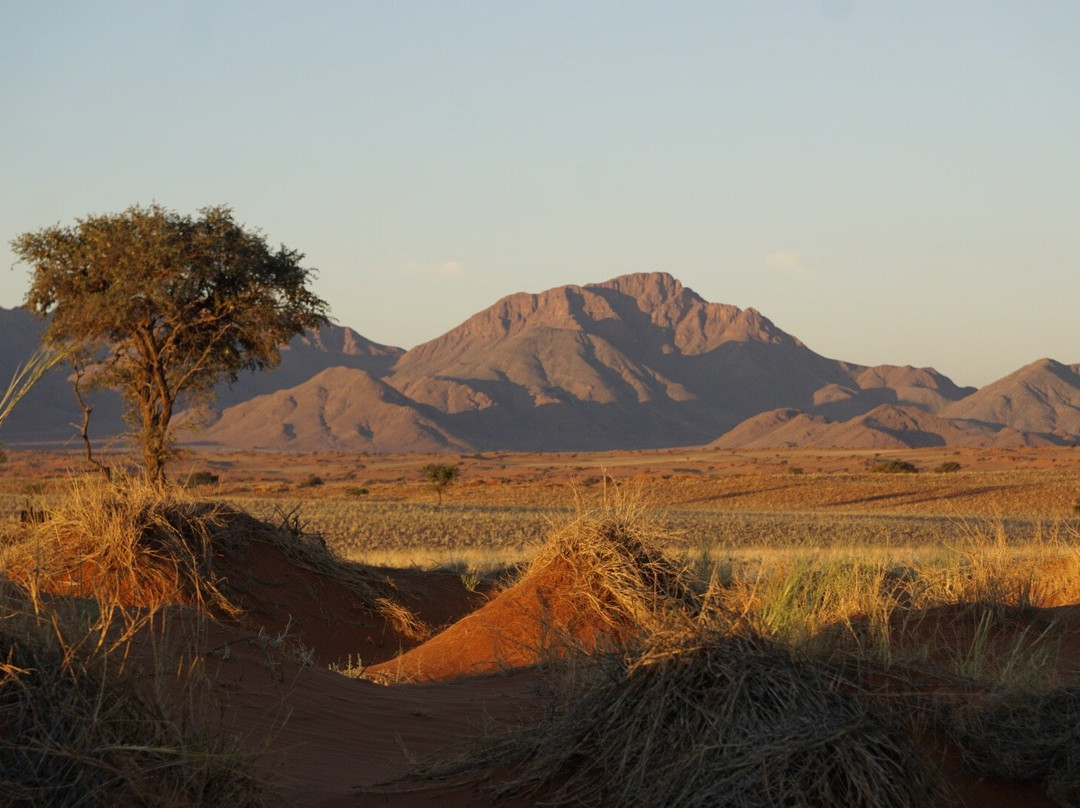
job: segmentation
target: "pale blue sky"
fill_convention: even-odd
[[[6,246],[20,232],[153,200],[186,213],[217,202],[233,206],[239,219],[307,255],[336,319],[374,340],[408,347],[436,336],[505,294],[608,279],[625,272],[666,269],[709,300],[754,307],[824,356],[864,363],[932,365],[962,384],[985,384],[1043,355],[1080,363],[1080,2],[1055,2],[655,2],[65,2],[0,0],[0,306],[19,305],[28,281]]]

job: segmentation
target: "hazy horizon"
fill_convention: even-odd
[[[507,294],[602,281],[634,271],[667,271],[707,300],[756,309],[821,355],[862,364],[930,365],[962,385],[983,386],[1043,356],[1080,363],[1074,323],[1080,292],[1080,157],[1077,153],[1080,6],[1069,3],[910,3],[899,6],[827,0],[803,3],[635,4],[609,3],[325,3],[303,8],[286,4],[182,2],[165,7],[128,2],[6,4],[0,56],[1,250],[20,232],[154,201],[183,212],[222,202],[271,240],[305,252],[336,320],[375,341],[407,348],[436,337]],[[24,267],[0,273],[0,306],[19,306],[28,283]]]

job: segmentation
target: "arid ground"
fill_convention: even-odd
[[[629,453],[418,455],[184,454],[170,470],[184,484],[161,495],[122,477],[110,485],[84,473],[77,454],[9,452],[0,467],[5,619],[1,714],[4,801],[14,805],[99,804],[480,805],[1039,805],[1076,805],[1080,790],[1080,449],[942,449],[895,452],[677,450]],[[420,471],[426,463],[455,463],[461,473],[439,498]],[[42,784],[65,780],[90,787],[66,802]],[[69,739],[54,731],[59,725],[82,727]],[[79,701],[85,683],[99,696]]]

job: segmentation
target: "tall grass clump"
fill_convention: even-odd
[[[216,539],[221,539],[224,511],[220,506],[187,498],[179,489],[165,489],[131,476],[111,481],[93,477],[73,480],[59,500],[44,510],[44,520],[31,526],[0,552],[0,562],[7,573],[34,593],[91,596],[104,603],[155,609],[167,604],[189,605],[204,613],[235,616],[239,609],[223,594],[221,577],[216,569]]]
[[[653,519],[643,505],[627,498],[599,509],[584,511],[551,531],[546,542],[537,549],[520,581],[557,574],[573,587],[572,596],[580,601],[579,608],[612,628],[631,628],[634,632],[652,630],[697,612],[700,607],[700,596],[695,590],[688,566],[678,562],[663,552],[666,533],[663,524]]]
[[[762,807],[843,805],[853,808],[923,806],[934,804],[928,765],[911,739],[910,727],[878,702],[864,697],[831,668],[758,636],[735,637],[701,629],[652,637],[633,653],[600,657],[539,721],[483,742],[476,752],[452,763],[419,772],[419,778],[510,766],[516,776],[494,789],[494,797],[535,798],[547,805],[698,806]]]
[[[1022,781],[1043,781],[1049,794],[1061,805],[1076,805],[1080,800],[1080,687],[1072,685],[1053,688],[1026,690],[1006,690],[953,707],[946,711],[943,725],[951,740],[958,746],[966,766],[980,776]]]
[[[166,808],[209,805],[260,806],[270,804],[269,792],[254,771],[254,759],[216,734],[196,662],[169,672],[169,683],[157,680],[154,664],[137,664],[130,649],[136,637],[143,637],[151,618],[134,619],[128,613],[118,626],[115,609],[100,609],[91,601],[44,601],[27,596],[5,580],[0,580],[0,607],[5,615],[0,628],[0,804],[17,808],[136,805]]]
[[[45,506],[43,521],[25,527],[0,550],[0,566],[31,591],[63,595],[89,596],[106,603],[155,609],[167,605],[184,605],[215,618],[241,618],[242,577],[225,574],[242,562],[244,550],[256,542],[271,545],[292,564],[336,579],[359,596],[360,601],[373,612],[382,611],[382,602],[396,594],[387,579],[363,565],[339,558],[319,535],[305,531],[296,511],[277,513],[274,521],[262,520],[224,504],[198,500],[180,486],[156,486],[139,477],[114,477],[113,481],[98,477],[76,478],[54,502]]]

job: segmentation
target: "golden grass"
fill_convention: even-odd
[[[42,499],[52,517],[45,524],[10,528],[0,559],[9,569],[37,569],[27,580],[31,600],[9,608],[35,630],[4,641],[9,663],[0,673],[0,691],[28,699],[39,690],[62,702],[73,682],[26,678],[42,662],[10,656],[25,647],[55,648],[38,630],[63,624],[51,665],[61,671],[67,656],[100,692],[124,681],[125,641],[146,626],[119,605],[137,584],[160,614],[171,590],[194,592],[188,602],[213,614],[231,606],[216,576],[212,547],[225,523],[245,538],[266,530],[304,566],[341,573],[335,548],[378,564],[418,558],[485,571],[518,562],[540,535],[549,540],[533,561],[534,569],[556,561],[573,566],[598,607],[640,631],[620,652],[567,662],[570,678],[557,684],[548,722],[509,736],[483,739],[483,750],[463,767],[526,763],[507,793],[635,805],[661,804],[777,804],[914,805],[932,798],[923,757],[911,750],[911,738],[931,726],[953,738],[971,769],[991,777],[1037,770],[1061,799],[1075,799],[1080,740],[1046,716],[1074,715],[1075,685],[1059,664],[1063,626],[1037,608],[1080,601],[1080,537],[1075,519],[1036,518],[1029,504],[984,520],[926,510],[933,494],[955,484],[972,492],[990,480],[908,483],[904,492],[876,487],[855,476],[833,482],[848,495],[887,495],[919,513],[733,512],[675,507],[660,494],[660,505],[596,510],[591,492],[576,515],[565,508],[237,498],[279,524],[270,526],[224,505],[154,499],[154,492],[71,491]],[[231,754],[179,738],[153,718],[171,742],[105,741],[131,755],[130,761],[95,763],[87,781],[123,789],[143,748],[180,749],[201,767],[162,791],[179,806],[200,791],[207,765],[240,770]],[[66,575],[50,553],[60,548],[92,564],[123,568],[101,605],[72,623],[50,615],[38,593]],[[868,681],[915,682],[928,671],[949,686],[938,696],[912,703],[878,691]],[[346,574],[377,608],[392,609],[393,599],[370,570],[345,564]],[[739,480],[719,487],[734,501],[762,503],[804,489],[783,479],[770,490],[742,497]],[[1028,763],[1010,737],[1026,737],[1056,763],[1049,774]],[[258,791],[241,776],[236,804]],[[140,582],[123,576],[157,566],[160,572]],[[163,773],[169,767],[154,761],[141,767]],[[939,627],[931,618],[943,608],[948,621]],[[19,749],[43,746],[28,735]],[[682,483],[682,494],[708,481]],[[69,757],[94,759],[81,748]],[[11,790],[14,805],[27,794]]]
[[[550,704],[543,717],[520,728],[481,739],[460,757],[419,767],[416,779],[513,771],[510,781],[493,788],[492,798],[536,799],[548,804],[803,806],[922,806],[949,800],[948,791],[932,778],[933,758],[916,740],[946,735],[976,774],[1024,779],[1038,776],[1059,799],[1074,800],[1080,786],[1080,738],[1071,722],[1080,706],[1074,671],[1063,674],[1058,660],[1064,628],[1055,616],[1036,609],[1080,594],[1076,531],[1066,526],[1032,535],[1026,543],[1010,544],[1001,528],[968,524],[965,540],[953,546],[906,548],[903,566],[889,548],[814,551],[766,546],[738,570],[704,552],[677,565],[679,586],[646,586],[654,601],[619,650],[550,663]],[[585,512],[552,534],[533,562],[535,569],[580,558],[586,570],[580,587],[600,593],[609,591],[608,565],[593,560],[611,534],[657,539],[667,534],[647,510]],[[626,582],[653,581],[654,556],[629,552],[609,577],[620,590]],[[687,608],[687,572],[697,568],[701,610]],[[1049,757],[1024,772],[1029,758],[1014,738],[1020,736]],[[1038,724],[1056,708],[1069,718],[1051,720],[1044,738]],[[643,612],[626,607],[625,620]]]
[[[126,610],[88,600],[41,599],[0,578],[0,804],[14,808],[97,807],[132,805],[174,808],[202,805],[264,806],[276,803],[271,792],[255,770],[255,758],[234,740],[216,731],[212,695],[204,685],[201,662],[168,642],[170,617],[167,611]],[[198,625],[183,621],[181,631],[198,630]]]

